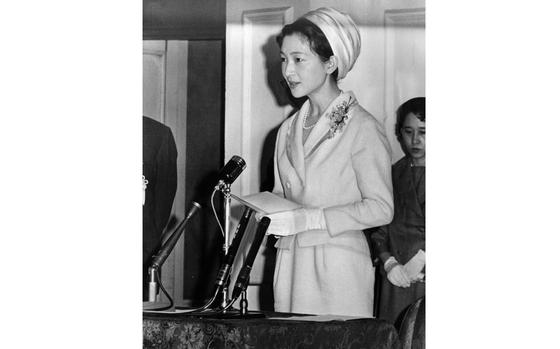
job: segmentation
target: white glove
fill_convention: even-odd
[[[266,234],[268,235],[287,236],[296,234],[303,231],[312,230],[327,230],[323,210],[315,208],[311,209],[305,208],[300,208],[295,210],[279,212],[277,213],[266,215],[271,221]]]
[[[406,272],[403,266],[392,256],[386,260],[384,264],[384,268],[387,274],[388,279],[394,286],[405,288],[410,287],[411,281]]]
[[[415,256],[408,261],[404,266],[405,271],[409,277],[412,283],[419,281],[423,281],[424,277],[424,273],[421,273],[425,266],[425,252],[420,249]]]

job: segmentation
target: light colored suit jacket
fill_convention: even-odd
[[[333,101],[314,127],[304,145],[302,141],[302,119],[309,107],[309,101],[305,102],[298,112],[283,122],[278,133],[275,151],[275,193],[306,207],[323,208],[328,230],[312,230],[285,237],[280,237],[276,244],[277,248],[290,248],[295,243],[299,247],[327,244],[343,245],[360,250],[368,249],[362,230],[368,228],[388,224],[393,216],[390,147],[381,124],[370,114],[358,104],[352,92],[343,93]],[[328,136],[331,123],[329,116],[334,108],[344,101],[352,102],[345,125],[330,138]]]

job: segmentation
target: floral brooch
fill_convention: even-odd
[[[348,114],[349,110],[355,103],[355,99],[350,99],[350,100],[342,102],[333,108],[333,109],[329,115],[330,123],[330,128],[328,132],[327,139],[332,139],[337,131],[341,131],[346,124],[348,118]]]

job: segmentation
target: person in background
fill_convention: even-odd
[[[381,270],[381,283],[378,308],[379,312],[378,317],[395,324],[398,328],[407,307],[420,298],[425,296],[425,136],[425,97],[417,97],[409,100],[402,104],[397,110],[395,131],[405,155],[392,166],[392,176],[394,195],[394,217],[391,223],[378,229],[372,229],[371,234],[375,254],[382,264]]]
[[[278,132],[274,157],[275,175],[274,193],[302,205],[298,209],[267,215],[272,220],[267,233],[277,236],[277,255],[273,282],[275,311],[314,314],[331,314],[366,317],[373,317],[374,269],[371,262],[369,247],[362,229],[388,224],[394,212],[390,172],[390,150],[383,126],[373,116],[360,106],[353,92],[343,92],[337,84],[352,68],[360,52],[361,41],[359,31],[350,16],[332,8],[321,8],[309,12],[283,28],[277,39],[281,51],[282,73],[294,98],[308,97],[298,112],[284,121]]]
[[[168,222],[177,186],[177,150],[173,135],[169,127],[144,115],[143,120],[143,183],[144,191],[143,214],[143,300],[148,301],[148,268],[152,257],[160,247],[162,234]]]

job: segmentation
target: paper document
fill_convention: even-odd
[[[239,197],[232,194],[232,197],[236,200],[258,212],[265,214],[269,214],[286,211],[294,210],[302,207],[301,205],[294,202],[278,196],[270,192],[266,191],[246,196]]]

